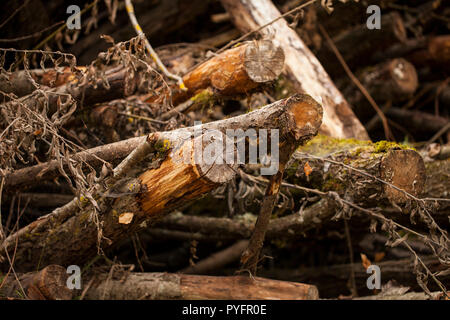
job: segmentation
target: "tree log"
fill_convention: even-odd
[[[105,78],[108,84],[106,86],[103,79],[93,81],[73,81],[67,82],[63,85],[46,91],[46,96],[36,96],[32,94],[20,98],[16,101],[11,101],[6,103],[14,104],[21,103],[33,108],[39,111],[48,101],[48,109],[51,114],[58,110],[59,99],[64,96],[63,101],[67,102],[69,97],[74,99],[78,106],[87,106],[116,99],[125,97],[134,93],[139,82],[138,72],[135,74],[120,66],[116,66],[105,71]]]
[[[390,100],[394,102],[404,101],[410,98],[416,90],[418,86],[418,77],[414,66],[406,60],[400,58],[398,59],[394,59],[368,69],[361,75],[362,83],[368,89],[370,94],[376,101],[383,102]]]
[[[347,141],[320,136],[301,147],[294,156],[297,161],[287,170],[288,180],[296,182],[300,185],[317,188],[323,191],[336,191],[349,197],[356,202],[362,202],[369,206],[371,201],[378,205],[384,199],[398,203],[405,203],[409,197],[398,189],[405,191],[414,196],[420,196],[424,188],[426,177],[424,161],[418,152],[404,146],[384,141],[373,143],[366,141],[349,140]],[[306,162],[310,168],[305,169]],[[382,184],[381,180],[387,182]]]
[[[212,88],[216,94],[223,96],[233,96],[247,94],[262,83],[266,83],[275,80],[280,75],[284,65],[284,53],[282,48],[271,41],[267,40],[261,40],[244,43],[234,48],[227,50],[203,63],[188,73],[183,77],[183,81],[188,91],[178,90],[172,93],[173,103],[177,104],[193,96],[203,90],[208,88]],[[143,99],[151,102],[155,98],[152,92],[148,97]]]
[[[2,100],[7,97],[2,93],[12,93],[18,97],[21,97],[32,93],[36,88],[33,81],[39,85],[51,88],[60,86],[76,78],[75,75],[69,67],[63,67],[61,68],[44,70],[40,69],[29,70],[28,72],[22,70],[10,73],[4,73],[0,74],[0,99]],[[76,67],[76,71],[81,71],[85,70],[85,67]]]
[[[406,30],[404,26],[400,15],[395,11],[390,13],[381,15],[381,29],[368,29],[366,23],[362,24],[340,34],[332,39],[344,59],[351,69],[354,70],[359,67],[369,64],[372,55],[389,47],[399,42],[403,43],[407,40]],[[333,76],[337,76],[343,71],[339,63],[331,50],[328,46],[324,46],[318,53],[317,56],[327,71]]]
[[[398,108],[389,108],[386,112],[387,116],[398,122],[408,124],[408,130],[414,130],[414,132],[425,133],[435,133],[442,129],[449,123],[449,119],[441,116],[437,116],[429,113],[415,110],[411,110]]]
[[[279,129],[280,145],[299,145],[310,139],[317,133],[322,117],[322,110],[319,104],[308,95],[299,94],[288,99],[278,101],[265,107],[243,115],[194,127],[150,134],[145,145],[149,152],[154,150],[165,151],[168,145],[173,153],[164,159],[157,168],[149,169],[144,160],[132,170],[137,172],[135,178],[122,179],[109,188],[97,202],[108,208],[98,214],[98,224],[106,241],[102,241],[102,247],[106,248],[118,241],[178,207],[198,198],[234,177],[235,170],[227,164],[209,164],[197,161],[195,153],[203,152],[211,138],[205,138],[202,130],[213,129],[223,133],[228,129]],[[28,270],[38,265],[58,264],[63,266],[73,263],[79,264],[97,252],[98,231],[95,222],[90,218],[94,214],[92,204],[86,204],[74,214],[63,214],[63,219],[50,214],[13,234],[3,241],[2,247],[11,252],[15,250],[16,240],[20,244],[15,253],[16,269]],[[5,269],[9,263],[4,256],[0,256],[0,266]],[[203,144],[195,151],[195,146],[203,140]],[[200,131],[200,136],[195,137],[196,131]],[[289,156],[282,153],[281,158]]]
[[[323,124],[319,132],[338,138],[347,138],[368,139],[368,135],[364,128],[354,114],[343,96],[335,86],[317,59],[298,36],[295,31],[290,28],[284,19],[280,19],[260,32],[267,35],[269,29],[273,31],[273,43],[284,49],[286,69],[284,73],[291,82],[297,92],[306,92],[318,100],[323,102],[324,114]],[[233,22],[242,33],[253,31],[279,17],[280,13],[270,0],[221,0],[222,4],[230,14]],[[271,39],[270,33],[267,37]]]
[[[9,274],[6,278],[1,278],[0,284],[2,284],[0,291],[0,297],[17,298],[36,300],[70,300],[72,297],[72,291],[68,288],[66,283],[68,275],[65,268],[57,265],[50,265],[39,271],[28,273],[19,276],[19,284],[13,274]]]
[[[371,275],[366,272],[365,267],[360,262],[352,264],[343,264],[317,267],[292,269],[288,271],[285,269],[273,268],[270,270],[262,270],[261,275],[286,281],[290,281],[314,283],[322,293],[322,298],[335,297],[341,294],[348,294],[348,289],[347,285],[351,269],[355,270],[356,284],[359,292],[363,292],[370,293],[366,286],[367,278]],[[376,263],[380,268],[382,282],[384,283],[390,280],[395,279],[400,285],[409,286],[416,290],[422,289],[417,284],[416,276],[413,272],[414,268],[414,259],[409,258],[407,259],[381,261]],[[429,256],[422,258],[424,262],[432,272],[442,271],[444,269],[437,258]],[[438,278],[442,280],[449,279],[449,275],[444,275]]]
[[[274,299],[305,300],[317,300],[319,296],[318,290],[312,285],[274,280],[257,277],[252,278],[245,276],[222,277],[156,273],[130,273],[125,280],[115,279],[108,280],[108,275],[101,275],[86,292],[86,299],[112,299],[116,300],[141,299],[169,299],[200,300],[204,299],[227,300],[270,300]]]

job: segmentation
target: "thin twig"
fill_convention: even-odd
[[[127,11],[132,24],[137,34],[144,39],[145,46],[151,57],[157,65],[160,70],[169,78],[176,80],[181,90],[187,90],[181,77],[174,74],[168,71],[151,45],[142,30],[138,22],[134,13],[134,8],[132,4],[131,0],[125,0],[126,8]]]
[[[321,24],[318,24],[319,29],[329,45],[332,50],[341,64],[348,76],[352,81],[358,88],[368,101],[375,110],[379,116],[382,121],[383,126],[386,139],[392,140],[392,136],[390,131],[386,117],[380,108],[371,96],[367,90],[361,83],[354,75],[348,66],[344,59],[324,28]]]

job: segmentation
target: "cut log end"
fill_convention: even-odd
[[[272,81],[276,79],[281,73],[283,69],[285,56],[284,57],[284,52],[281,47],[274,45],[273,41],[265,40],[255,41],[247,45],[245,52],[244,65],[249,78],[255,82],[260,83]]]
[[[35,281],[35,285],[44,296],[45,298],[53,300],[70,300],[72,297],[72,291],[66,286],[67,274],[66,269],[58,265],[49,265],[37,274]]]
[[[389,71],[394,82],[399,92],[404,95],[410,95],[414,93],[418,86],[418,78],[417,73],[415,68],[412,64],[405,60],[400,58],[401,59],[393,59],[389,64]]]
[[[322,123],[323,114],[323,110],[321,105],[315,100],[310,96],[306,94],[296,94],[288,99],[286,103],[289,109],[289,113],[293,118],[295,126],[293,130],[295,135],[295,139],[299,139],[301,137],[309,137],[313,135],[317,134],[318,130]]]
[[[422,192],[424,188],[426,177],[424,161],[420,155],[413,150],[390,150],[386,156],[384,156],[381,162],[381,179],[396,187],[405,191],[414,196],[419,196]],[[403,203],[408,200],[408,196],[404,193],[388,184],[384,184],[383,189],[386,196],[389,200],[398,203]]]

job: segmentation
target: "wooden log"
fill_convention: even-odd
[[[390,108],[386,111],[386,115],[390,118],[398,122],[408,124],[408,130],[421,133],[435,133],[442,129],[449,123],[449,119],[441,116],[437,116],[429,113],[415,110],[411,110],[398,108]]]
[[[284,18],[259,31],[272,39],[273,43],[283,48],[285,56],[285,62],[286,66],[284,74],[289,80],[297,92],[306,92],[316,99],[323,102],[324,114],[323,124],[319,132],[338,138],[347,138],[368,139],[368,135],[364,128],[354,114],[343,96],[335,86],[317,59],[298,36],[294,30],[290,28]],[[255,30],[279,17],[280,13],[270,0],[257,1],[253,0],[246,1],[236,0],[221,0],[222,4],[230,14],[233,22],[240,31],[244,33]]]
[[[357,203],[362,203],[366,206],[374,205],[378,206],[385,200],[397,203],[406,203],[410,197],[398,189],[405,191],[415,197],[419,197],[424,189],[426,179],[425,164],[419,153],[410,148],[392,142],[382,141],[376,143],[352,140],[346,141],[322,136],[318,136],[297,151],[294,157],[297,161],[287,171],[288,181],[324,191],[335,191]],[[309,169],[305,169],[306,162]]]
[[[80,80],[68,82],[63,85],[46,91],[46,96],[30,94],[15,101],[6,102],[9,104],[25,104],[31,108],[38,110],[42,109],[42,106],[47,104],[48,111],[52,113],[58,110],[58,105],[62,96],[63,102],[68,102],[70,98],[74,100],[79,108],[128,96],[135,92],[139,79],[139,73],[134,74],[128,70],[118,66],[105,71],[105,79],[109,85],[105,85],[104,79],[98,79],[93,82]]]
[[[426,40],[421,42],[422,46],[421,50],[416,50],[406,57],[409,60],[418,67],[430,67],[430,66],[434,69],[442,69],[446,71],[450,70],[449,63],[450,65],[450,35],[441,35],[427,38]]]
[[[281,73],[284,65],[284,53],[282,48],[269,40],[261,40],[244,43],[234,48],[227,50],[220,54],[210,59],[198,66],[183,77],[183,81],[188,91],[178,90],[172,93],[173,103],[177,104],[193,96],[203,90],[208,88],[212,88],[216,94],[223,96],[233,96],[246,94],[261,84],[276,80]],[[155,99],[154,93],[150,93],[144,100],[151,102]]]
[[[403,43],[407,40],[406,30],[404,26],[400,15],[396,12],[392,12],[388,14],[382,14],[381,19],[381,29],[368,29],[366,23],[357,26],[334,37],[333,41],[346,62],[352,70],[369,64],[372,55],[389,47],[397,43]],[[325,46],[318,52],[317,56],[327,71],[333,76],[339,76],[343,70],[335,56],[328,46]]]
[[[164,1],[145,1],[141,2],[137,1],[133,2],[137,18],[143,31],[149,39],[152,45],[156,45],[163,43],[167,43],[166,35],[179,29],[188,23],[193,21],[208,10],[209,6],[210,0],[195,0],[188,2],[181,0],[166,0]],[[116,42],[125,41],[135,36],[135,32],[131,24],[124,6],[124,2],[119,2],[119,7],[116,18],[115,23],[109,23],[107,11],[102,17],[102,12],[99,12],[100,19],[98,28],[92,30],[89,34],[82,37],[74,44],[71,46],[70,50],[77,58],[80,63],[86,64],[93,60],[99,52],[107,49],[109,44],[101,41],[101,36],[105,34],[110,35]]]
[[[238,276],[222,277],[177,274],[157,273],[131,273],[124,280],[108,279],[107,274],[101,275],[86,292],[85,299],[111,299],[115,300],[158,299],[204,300],[208,299],[221,300],[273,300],[287,299],[292,300],[316,300],[320,297],[318,291],[314,285],[274,280],[257,277]]]
[[[244,221],[240,219],[206,217],[202,217],[177,213],[163,218],[155,223],[147,232],[147,233],[153,236],[156,229],[156,234],[160,234],[161,228],[165,228],[175,232],[174,236],[178,236],[177,231],[190,232],[192,237],[198,236],[215,240],[221,240],[244,239],[249,238],[254,228],[254,221],[249,219]],[[274,219],[271,219],[266,232],[266,239],[271,240],[280,239],[299,238],[308,231],[321,226],[335,214],[336,206],[332,201],[324,199],[304,209],[300,215],[297,213]]]
[[[399,58],[388,61],[365,69],[359,76],[360,81],[370,94],[373,99],[379,104],[384,103],[388,101],[396,103],[410,99],[418,87],[418,77],[414,65],[403,59]],[[361,120],[368,119],[376,113],[360,90],[354,90],[353,86],[349,85],[346,95],[351,97],[350,101],[355,112]],[[369,131],[373,124],[365,125]]]
[[[346,264],[330,265],[306,268],[302,267],[289,270],[274,267],[269,270],[261,270],[261,275],[265,277],[274,278],[286,281],[294,281],[299,282],[314,283],[318,288],[321,293],[322,298],[329,298],[336,297],[342,294],[348,294],[348,282],[351,268],[355,271],[356,285],[360,294],[371,294],[367,287],[367,278],[370,276],[361,262],[352,264]],[[414,259],[408,258],[407,259],[391,260],[381,261],[373,264],[380,266],[381,274],[382,283],[395,279],[400,285],[409,286],[416,290],[422,290],[417,284],[416,276],[413,271],[414,269]],[[424,262],[432,272],[437,272],[445,270],[437,258],[430,256],[426,256],[422,258]],[[443,275],[438,278],[444,281],[449,278],[449,275]],[[433,286],[433,290],[440,290]]]
[[[361,76],[362,84],[368,89],[370,94],[376,101],[383,102],[390,100],[394,102],[403,101],[409,99],[416,90],[418,86],[418,77],[415,67],[404,59],[400,58],[398,59],[394,59],[379,65],[367,69]]]
[[[5,192],[11,192],[15,190],[38,185],[46,180],[51,180],[61,175],[59,168],[59,164],[57,160],[51,160],[51,161],[33,166],[24,168],[5,175]],[[120,160],[124,158],[140,144],[145,140],[146,136],[137,137],[101,146],[79,152],[71,156],[71,159],[75,161],[83,161],[94,167],[102,166],[102,160],[108,162],[113,162],[115,159]],[[64,165],[62,169],[68,169]]]
[[[36,300],[68,300],[72,299],[72,291],[68,288],[66,283],[68,275],[65,268],[57,265],[50,265],[39,271],[28,273],[18,276],[19,284],[18,282],[13,274],[9,274],[6,278],[2,278],[0,282],[0,297],[16,298]]]
[[[75,79],[76,73],[80,73],[86,69],[85,67],[75,67],[75,73],[68,67],[63,67],[61,68],[44,70],[42,69],[34,69],[27,72],[23,70],[10,73],[7,72],[0,74],[0,100],[6,99],[6,96],[2,93],[12,93],[18,97],[22,97],[31,93],[37,89],[33,82],[41,86],[49,88],[57,87]]]
[[[157,168],[148,168],[145,161],[135,164],[134,172],[136,176],[122,179],[109,188],[97,201],[105,210],[98,215],[103,237],[107,239],[101,243],[105,249],[120,240],[178,207],[198,198],[234,177],[234,165],[200,162],[196,158],[199,152],[204,152],[211,138],[205,138],[202,130],[216,130],[223,133],[228,129],[278,129],[281,145],[298,145],[304,143],[316,134],[321,123],[322,110],[319,104],[308,95],[299,94],[288,99],[281,100],[262,108],[240,116],[210,123],[200,126],[150,134],[145,145],[149,152],[156,150],[166,150],[163,146],[169,146],[172,151],[171,155],[164,158]],[[13,234],[4,240],[2,247],[9,251],[14,250],[16,241],[20,244],[15,253],[15,268],[25,270],[34,267],[38,262],[42,265],[55,264],[65,265],[84,261],[97,252],[98,237],[96,223],[90,219],[93,213],[93,208],[89,203],[77,210],[75,201],[75,213],[63,214],[61,219],[56,215],[48,215]],[[8,264],[5,256],[0,256],[0,266],[5,269]],[[288,154],[281,154],[280,158],[284,161]],[[195,137],[196,130],[200,130],[200,135]]]

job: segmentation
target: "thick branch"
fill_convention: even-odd
[[[147,273],[133,273],[128,275],[124,281],[113,279],[108,280],[106,274],[100,276],[98,281],[86,291],[86,299],[185,299],[189,300],[196,299],[218,299],[233,300],[237,299],[254,300],[288,299],[297,300],[318,300],[318,290],[312,285],[259,278],[251,278],[244,276],[220,277],[177,274]]]
[[[369,139],[366,131],[354,114],[343,96],[335,86],[317,59],[310,51],[294,30],[290,28],[284,19],[280,19],[261,31],[261,33],[266,34],[272,31],[274,44],[282,47],[284,51],[286,68],[284,73],[291,82],[298,92],[306,92],[314,97],[323,101],[324,115],[323,124],[320,131],[325,134],[339,138],[348,138]],[[230,14],[233,22],[240,31],[244,33],[255,30],[280,16],[279,12],[270,0],[221,0],[222,4]]]
[[[73,215],[62,221],[52,215],[43,218],[24,228],[26,232],[21,230],[5,239],[4,246],[9,250],[14,250],[17,236],[19,241],[15,261],[20,268],[25,270],[36,266],[39,261],[41,265],[79,263],[97,252],[97,225],[101,228],[104,239],[102,247],[107,248],[119,240],[127,237],[129,233],[136,231],[174,209],[200,197],[221,184],[230,180],[234,175],[233,165],[201,162],[197,161],[196,154],[203,152],[211,139],[201,133],[208,129],[213,129],[224,133],[226,129],[279,129],[280,142],[298,145],[315,135],[321,123],[322,109],[310,96],[299,94],[288,99],[282,100],[252,112],[240,116],[189,128],[151,134],[147,142],[160,152],[169,146],[173,152],[163,160],[157,168],[149,168],[145,160],[134,166],[135,177],[123,178],[109,188],[97,202],[105,208],[98,216],[98,225],[90,219],[95,214],[91,205],[85,205]],[[6,259],[2,259],[3,268],[7,265]],[[200,150],[195,150],[196,146],[200,141]],[[197,129],[201,134],[195,137]],[[124,216],[129,218],[122,223]]]

